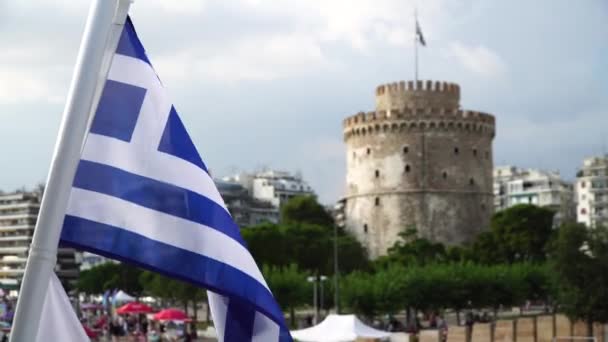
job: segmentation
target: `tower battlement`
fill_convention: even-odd
[[[409,81],[407,82],[403,81],[380,85],[376,89],[376,109],[381,110],[413,108],[426,108],[430,107],[459,109],[460,93],[460,88],[458,84],[454,83],[435,81]]]

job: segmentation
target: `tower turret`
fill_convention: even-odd
[[[384,254],[389,247],[397,241],[399,232],[415,227],[420,235],[429,239],[449,244],[457,244],[469,241],[479,232],[488,226],[493,207],[492,158],[492,141],[495,134],[495,118],[489,114],[459,109],[460,88],[457,84],[444,82],[420,81],[416,84],[410,81],[381,85],[376,88],[376,111],[365,113],[361,112],[345,119],[343,123],[344,140],[347,146],[347,184],[345,200],[346,227],[367,247],[372,257]]]

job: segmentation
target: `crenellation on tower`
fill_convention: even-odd
[[[469,241],[480,231],[487,227],[492,211],[492,143],[495,133],[495,117],[487,113],[460,109],[460,87],[454,83],[434,81],[400,81],[381,85],[376,88],[376,110],[371,112],[360,112],[343,120],[343,134],[347,149],[347,188],[345,200],[346,227],[367,247],[372,257],[382,255],[397,240],[399,232],[414,225],[421,236],[448,244],[457,244]]]

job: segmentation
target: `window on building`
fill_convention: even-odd
[[[375,170],[375,177],[378,178],[379,178],[380,174],[380,171],[379,170]]]
[[[443,179],[447,179],[447,173],[445,170],[442,174]]]
[[[409,152],[409,148],[408,146],[404,146],[403,149],[403,153],[406,154]]]
[[[367,148],[366,152],[368,156],[369,155],[371,154],[371,148]]]
[[[469,181],[469,185],[471,185],[471,186],[475,184],[475,180],[472,178],[470,178]]]
[[[365,223],[363,229],[364,227],[364,233],[368,233],[368,225],[366,224]]]
[[[586,183],[584,182],[585,181],[581,182],[581,188],[585,188],[586,187]]]
[[[477,156],[477,150],[475,147],[473,150],[473,156]]]
[[[458,147],[454,147],[454,154],[457,155],[459,154],[459,148]]]
[[[381,198],[377,197],[375,199],[375,205],[378,206],[380,205],[380,199]]]
[[[405,166],[405,172],[408,173],[410,172],[410,165],[409,164]]]
[[[585,208],[581,208],[580,212],[582,216],[583,215],[586,215],[587,213],[586,209]]]

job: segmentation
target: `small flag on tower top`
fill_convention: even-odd
[[[416,35],[418,40],[422,46],[426,46],[426,42],[425,40],[422,32],[418,21],[416,17]]]

